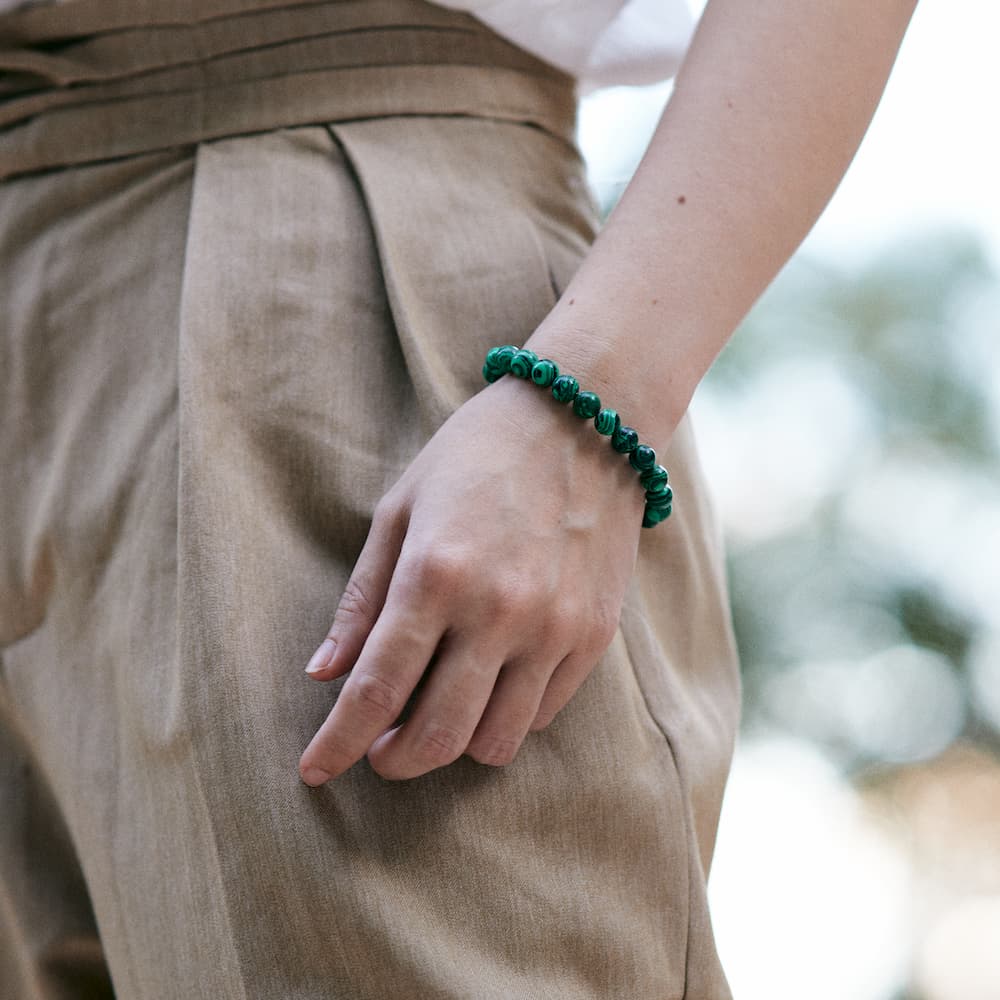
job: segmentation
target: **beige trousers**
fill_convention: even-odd
[[[664,456],[679,498],[670,522],[644,533],[615,639],[583,686],[547,730],[530,735],[512,766],[491,769],[466,758],[410,782],[383,781],[364,761],[317,791],[299,782],[296,761],[339,689],[307,680],[302,667],[326,629],[365,538],[374,506],[446,417],[485,385],[479,369],[489,345],[524,341],[551,308],[594,239],[599,221],[574,142],[574,83],[463,15],[414,0],[343,2],[73,0],[0,20],[0,416],[0,997],[22,1000],[111,996],[139,1000],[388,1000],[713,1000],[730,996],[714,947],[704,887],[738,718],[739,686],[718,535],[686,418]]]

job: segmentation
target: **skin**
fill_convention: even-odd
[[[363,757],[386,779],[414,778],[466,755],[486,765],[510,764],[528,733],[545,727],[572,696],[613,640],[641,537],[644,497],[632,471],[596,432],[587,434],[541,391],[507,375],[473,396],[446,420],[375,509],[371,529],[325,639],[310,663],[310,676],[325,682],[351,671],[335,705],[300,758],[301,777],[316,786],[342,773]],[[746,313],[811,229],[852,160],[880,98],[917,0],[709,0],[665,111],[637,171],[560,300],[524,346],[556,361],[628,418],[642,440],[665,449],[700,380]],[[433,665],[403,724],[395,722],[433,659]],[[483,441],[492,445],[488,467],[481,462]]]

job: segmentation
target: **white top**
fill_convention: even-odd
[[[671,78],[679,67],[693,32],[694,18],[685,0],[430,0],[441,6],[467,11],[521,47],[578,78],[581,95],[605,86],[650,84]]]

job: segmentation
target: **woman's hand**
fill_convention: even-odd
[[[467,753],[481,763],[509,763],[529,730],[543,727],[568,700],[612,640],[637,551],[644,497],[631,468],[595,431],[533,386],[508,375],[474,396],[445,422],[382,501],[330,631],[337,651],[313,676],[328,680],[354,668],[333,710],[302,756],[302,777],[312,785],[342,772],[366,753],[379,774],[394,778],[417,776]],[[607,384],[642,438],[664,448],[701,378],[736,326],[809,230],[847,168],[881,95],[916,0],[797,4],[789,0],[709,0],[663,115],[634,176],[550,314],[524,345],[574,366],[562,347],[590,353],[582,381],[597,391]],[[407,722],[393,727],[433,658],[434,663]],[[325,663],[326,646],[310,664]]]
[[[510,764],[529,731],[545,727],[579,687],[614,638],[627,585],[635,566],[645,495],[631,466],[591,424],[535,386],[508,374],[467,401],[442,425],[376,507],[371,528],[323,644],[310,662],[310,676],[327,681],[351,671],[331,712],[301,756],[300,772],[305,783],[315,786],[345,771],[365,754],[378,774],[390,779],[412,778],[452,762],[464,753],[485,764]],[[419,682],[424,681],[406,722],[396,724]]]

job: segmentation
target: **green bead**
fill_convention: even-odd
[[[527,349],[520,349],[513,357],[510,363],[510,373],[521,378],[528,378],[534,365],[538,360],[538,356],[534,352]]]
[[[652,492],[647,490],[645,494],[646,502],[648,507],[662,508],[671,506],[673,497],[672,489],[667,485],[662,491]]]
[[[633,468],[641,472],[645,470],[650,469],[656,464],[656,458],[655,451],[648,445],[639,444],[629,455],[629,462]]]
[[[499,346],[495,346],[487,352],[485,364],[493,368],[499,368],[499,353],[503,348]]]
[[[643,515],[642,527],[653,527],[670,516],[671,511],[671,507],[661,508],[649,508],[647,507]]]
[[[541,359],[534,364],[530,373],[531,380],[537,385],[544,387],[550,386],[559,374],[559,369],[555,362],[549,359]]]
[[[594,418],[601,408],[599,396],[595,393],[588,391],[584,391],[578,393],[573,402],[573,411],[576,415],[586,419]]]
[[[487,364],[503,373],[509,372],[511,360],[518,351],[517,347],[513,345],[507,344],[492,349],[487,355]],[[490,361],[490,355],[493,355],[493,362]]]
[[[564,374],[557,377],[553,382],[551,388],[553,397],[560,403],[567,403],[572,401],[576,396],[579,390],[579,384],[577,379],[573,376]]]
[[[618,427],[620,423],[620,418],[615,410],[608,408],[604,408],[598,413],[594,419],[594,424],[599,434],[606,435],[612,435]]]
[[[611,441],[612,448],[617,452],[622,453],[627,453],[633,451],[639,444],[638,434],[636,430],[630,427],[624,425],[620,425],[612,434]]]
[[[482,373],[485,379],[488,383],[493,383],[504,375],[503,371],[486,363],[482,369]]]
[[[639,481],[646,490],[651,493],[662,491],[668,482],[668,472],[666,468],[661,465],[657,464],[651,468],[643,471],[639,477]]]

